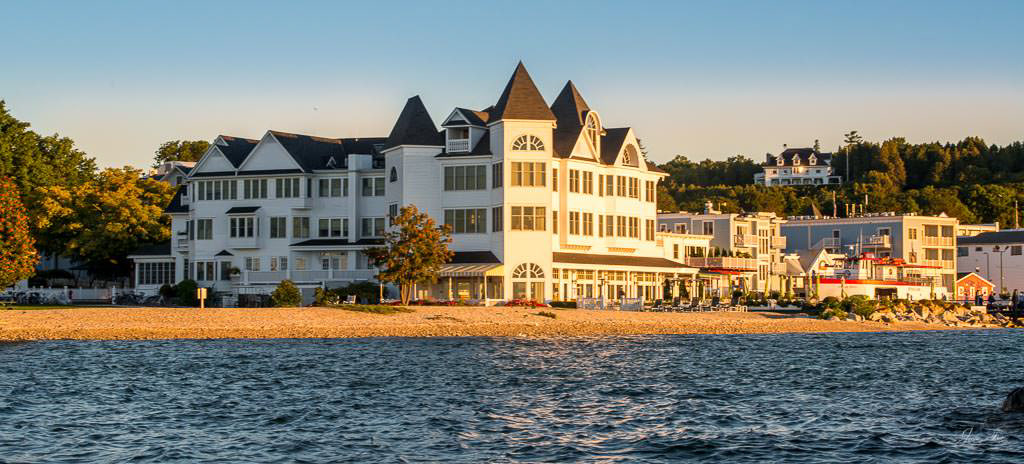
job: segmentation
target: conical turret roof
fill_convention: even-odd
[[[569,80],[554,101],[551,107],[552,112],[556,116],[559,127],[566,125],[582,127],[584,123],[585,113],[590,110],[588,105],[571,80]]]
[[[546,103],[523,64],[519,62],[512,76],[491,112],[490,122],[506,119],[542,120],[553,121],[557,119]]]
[[[438,130],[418,94],[408,99],[382,149],[386,149],[402,145],[444,146],[443,136]]]

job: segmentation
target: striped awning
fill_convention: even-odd
[[[494,276],[503,276],[503,265],[499,263],[466,263],[464,264],[447,264],[443,265],[439,275],[442,277],[471,277]]]

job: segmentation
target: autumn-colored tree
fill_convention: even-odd
[[[26,279],[34,273],[37,260],[37,254],[34,248],[34,240],[30,233],[26,211],[21,201],[18,188],[10,178],[0,178],[0,289],[6,288],[21,280]]]
[[[205,141],[175,140],[166,142],[157,149],[154,160],[154,168],[165,162],[172,161],[198,161],[211,145]]]
[[[422,213],[413,205],[402,207],[397,217],[393,218],[393,228],[386,233],[384,246],[370,249],[366,252],[378,265],[383,267],[379,277],[382,282],[396,283],[400,289],[400,297],[403,304],[408,304],[411,297],[414,284],[422,282],[436,282],[443,264],[447,263],[453,255],[448,246],[452,239],[449,226],[438,226],[428,214]]]
[[[162,213],[172,196],[172,187],[165,183],[142,177],[142,172],[132,168],[106,168],[99,173],[94,181],[90,181],[72,191],[62,186],[40,187],[33,197],[39,214],[37,232],[41,248],[59,255],[75,258],[85,263],[94,273],[107,276],[126,275],[130,268],[126,255],[143,244],[169,240],[168,219]]]

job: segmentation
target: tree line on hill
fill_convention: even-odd
[[[848,205],[862,205],[865,212],[913,212],[921,214],[945,214],[959,218],[961,223],[998,222],[1004,227],[1014,227],[1014,201],[1024,202],[1024,143],[1016,142],[1004,146],[988,145],[979,137],[968,137],[957,143],[908,143],[904,137],[894,137],[879,143],[866,141],[854,131],[846,134],[845,144],[835,152],[832,163],[834,174],[845,177],[848,160],[850,181],[840,186],[753,186],[753,174],[761,171],[761,164],[743,156],[734,156],[722,161],[706,160],[696,163],[682,156],[658,166],[670,174],[664,181],[658,208],[667,211],[701,211],[708,200],[726,212],[770,211],[783,216],[811,215],[816,210],[827,215],[833,214],[833,194],[838,215],[844,216]]]

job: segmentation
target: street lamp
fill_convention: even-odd
[[[1010,249],[1009,247],[1003,247],[1001,250],[998,244],[993,249],[993,251],[999,253],[1000,257],[1000,294],[1004,293],[1006,289],[1005,288],[1003,276],[1003,257],[1004,253]]]

